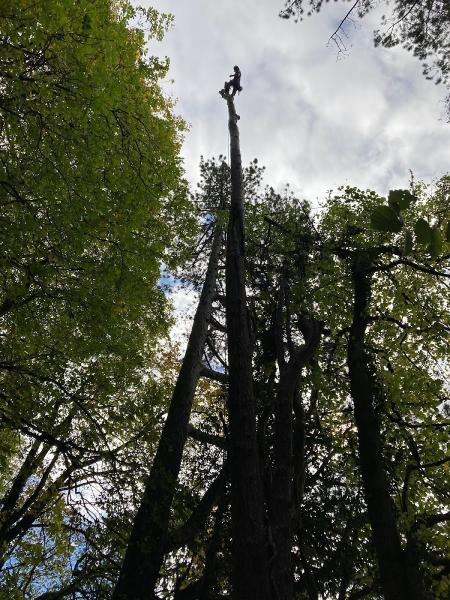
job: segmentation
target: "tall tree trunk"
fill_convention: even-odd
[[[305,412],[302,400],[298,389],[294,397],[294,414],[295,418],[294,423],[293,448],[294,457],[293,490],[293,496],[294,512],[293,520],[294,532],[301,526],[301,507],[304,494],[306,474],[306,437]],[[316,395],[318,390],[314,389],[311,395]]]
[[[293,571],[291,555],[293,536],[293,492],[292,485],[294,480],[293,433],[293,408],[294,398],[300,374],[300,368],[295,367],[292,360],[288,364],[280,365],[280,377],[275,405],[274,442],[274,469],[270,499],[270,518],[274,549],[274,553],[271,568],[274,600],[291,600],[293,593]]]
[[[183,451],[187,436],[190,413],[197,383],[202,369],[202,355],[207,334],[216,287],[217,272],[222,240],[222,230],[217,224],[205,279],[187,347],[173,393],[168,414],[149,476],[145,486],[144,495],[135,518],[120,574],[113,595],[113,600],[147,600],[154,597],[154,591],[164,558],[167,540],[170,511],[181,464]]]
[[[264,522],[264,503],[258,451],[252,373],[252,349],[246,300],[245,279],[245,252],[243,207],[242,170],[237,119],[233,99],[228,97],[231,167],[231,201],[227,240],[226,273],[226,307],[229,377],[228,407],[230,424],[229,441],[231,481],[231,505],[233,542],[232,555],[232,599],[237,600],[269,600],[270,592],[267,565],[266,538]]]
[[[282,325],[278,306],[278,360],[280,375],[275,405],[274,442],[274,471],[271,494],[271,524],[274,546],[274,554],[271,569],[275,600],[291,600],[293,596],[294,582],[292,559],[292,551],[294,520],[294,488],[296,481],[294,470],[294,425],[293,420],[294,402],[302,370],[317,349],[321,333],[321,324],[313,319],[301,318],[301,328],[305,341],[304,346],[291,348],[289,361],[285,362]]]
[[[217,555],[220,548],[222,524],[224,513],[229,503],[229,497],[224,493],[220,498],[214,518],[214,524],[211,537],[206,547],[204,571],[200,579],[193,582],[181,590],[177,590],[174,596],[174,600],[216,600],[217,596],[214,590],[217,584],[220,557]]]
[[[229,497],[225,492],[221,498],[216,511],[213,530],[206,551],[204,572],[202,578],[202,592],[198,600],[213,600],[217,596],[214,593],[214,587],[216,586],[218,578],[218,568],[220,559],[218,555],[221,542],[220,538],[223,525],[224,514],[229,504]]]
[[[353,261],[352,274],[354,294],[353,321],[350,330],[347,358],[351,391],[354,403],[354,413],[358,432],[359,458],[366,502],[380,574],[382,588],[385,600],[411,600],[417,596],[409,594],[400,538],[395,515],[393,502],[389,494],[388,480],[383,459],[379,419],[375,411],[375,407],[377,399],[376,386],[370,364],[370,360],[365,351],[365,337],[368,320],[368,311],[371,297],[370,258],[364,253],[359,253]]]

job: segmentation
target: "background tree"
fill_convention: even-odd
[[[262,185],[263,170],[254,162],[244,172],[247,233],[247,295],[254,336],[253,371],[260,457],[263,466],[264,498],[269,558],[278,551],[275,532],[279,489],[277,435],[288,437],[292,426],[294,472],[291,487],[291,575],[294,579],[293,598],[381,598],[384,583],[380,578],[377,555],[371,537],[372,520],[364,496],[365,480],[360,474],[361,457],[358,448],[358,428],[353,419],[346,355],[354,313],[352,307],[352,254],[372,252],[372,288],[364,346],[375,387],[371,404],[376,416],[374,427],[380,459],[386,474],[386,490],[392,509],[395,529],[408,541],[401,546],[400,570],[408,573],[410,589],[445,598],[448,581],[448,552],[441,542],[448,526],[448,514],[443,510],[448,463],[444,381],[435,374],[446,366],[448,322],[445,291],[448,274],[441,266],[446,257],[443,242],[433,258],[430,240],[424,244],[412,231],[425,216],[430,229],[445,237],[447,181],[444,177],[433,194],[419,185],[407,209],[397,210],[394,192],[389,205],[375,193],[348,188],[329,199],[321,216],[313,220],[308,207],[291,196],[288,190],[283,196]],[[322,342],[299,371],[290,426],[276,427],[283,376],[278,366],[277,344],[281,335],[286,354],[305,342],[304,318],[323,320]],[[196,542],[171,560],[179,561],[177,597],[194,597],[205,568],[207,540],[199,530]],[[213,448],[224,434],[219,415],[222,409],[220,393],[206,422],[203,415],[196,416],[195,437]],[[228,368],[223,340],[223,297],[219,296],[207,349],[225,374]],[[399,221],[396,232],[373,229],[381,213]],[[269,562],[273,597],[277,595],[282,577],[274,559]],[[225,513],[220,538],[230,545],[230,517]],[[222,177],[224,168],[209,161],[202,167]],[[230,572],[229,555],[221,549],[225,579]],[[210,597],[226,597],[226,582]],[[406,511],[404,502],[411,491],[415,499]],[[188,458],[182,468],[187,477],[192,466]],[[211,536],[215,521],[211,519],[204,523]],[[421,583],[411,579],[411,573],[421,573]],[[424,349],[423,359],[417,360],[418,347]],[[424,475],[415,480],[410,474],[419,471]],[[428,532],[436,526],[435,537]]]
[[[167,64],[145,54],[145,27],[151,40],[159,40],[171,19],[152,10],[139,12],[128,3],[100,0],[95,2],[3,3],[1,7],[0,112],[1,295],[0,392],[3,505],[1,522],[3,581],[9,594],[32,594],[59,562],[66,592],[71,594],[71,571],[78,586],[87,575],[80,554],[77,568],[66,570],[75,549],[102,534],[86,530],[101,521],[89,507],[101,501],[79,490],[109,488],[118,493],[121,472],[130,472],[131,456],[145,439],[151,445],[163,396],[150,369],[158,340],[170,325],[169,305],[158,283],[162,266],[174,267],[183,259],[196,227],[179,157],[183,126],[157,84],[166,71]]]
[[[438,83],[442,83],[448,88],[450,81],[450,10],[447,0],[396,0],[392,3],[385,0],[386,9],[391,11],[382,17],[380,28],[374,31],[374,42],[376,46],[380,45],[387,48],[399,45],[412,52],[422,63],[424,75]],[[353,0],[349,9],[346,13],[335,31],[331,34],[330,39],[334,41],[339,51],[345,51],[348,34],[345,28],[354,16],[363,17],[380,4],[371,0]],[[305,15],[309,16],[314,12],[319,12],[324,4],[323,0],[285,0],[285,7],[280,13],[280,17],[288,19],[292,17],[301,21]],[[450,95],[447,99],[447,109],[450,110]]]

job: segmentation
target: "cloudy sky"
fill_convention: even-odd
[[[383,194],[389,189],[408,186],[410,168],[417,177],[430,182],[450,169],[450,125],[445,122],[443,101],[446,89],[434,85],[423,77],[419,61],[400,48],[387,50],[372,47],[372,31],[378,20],[377,16],[348,25],[348,53],[338,56],[335,45],[326,43],[350,5],[339,2],[327,4],[320,13],[298,24],[277,18],[283,0],[141,0],[140,4],[147,4],[175,15],[175,24],[163,43],[151,47],[151,53],[170,56],[171,64],[170,75],[163,85],[168,94],[177,99],[177,111],[190,125],[183,151],[189,179],[194,183],[198,178],[198,162],[201,154],[207,157],[227,153],[228,142],[226,104],[217,93],[235,63],[241,68],[243,91],[235,102],[240,116],[241,145],[244,163],[255,157],[267,167],[267,183],[279,189],[288,181],[297,194],[315,203],[323,199],[327,191],[343,184],[372,188]]]

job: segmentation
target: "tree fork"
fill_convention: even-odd
[[[166,551],[170,510],[181,464],[183,451],[188,433],[188,424],[197,383],[203,368],[202,355],[207,335],[212,306],[215,297],[218,265],[222,241],[222,229],[217,223],[206,274],[187,347],[173,393],[168,414],[149,476],[145,486],[144,495],[135,518],[118,581],[112,597],[115,600],[147,600],[155,597],[154,592]]]
[[[266,536],[264,522],[264,503],[258,451],[252,373],[252,352],[245,289],[245,250],[243,204],[243,184],[239,132],[233,98],[229,95],[227,99],[229,118],[231,173],[231,200],[227,238],[226,267],[226,309],[229,375],[228,405],[230,428],[229,442],[231,483],[231,506],[233,545],[232,552],[232,600],[270,600],[270,591],[267,567]]]

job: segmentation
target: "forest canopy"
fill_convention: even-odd
[[[229,158],[200,157],[200,181],[194,189],[186,180],[180,152],[188,128],[161,87],[170,63],[151,54],[173,21],[171,16],[121,0],[50,0],[46,2],[0,0],[0,514],[0,600],[360,600],[446,600],[450,590],[449,522],[450,458],[449,337],[450,175],[429,184],[414,179],[385,194],[348,185],[335,189],[314,206],[287,187],[280,192],[266,183],[265,168],[255,159],[243,167],[234,95],[224,92],[219,101],[230,140]],[[402,19],[397,40],[426,55],[447,83],[445,18],[441,29],[430,15],[434,41],[419,37],[420,4],[394,4]],[[187,340],[175,342],[168,332],[176,319],[169,293],[175,285],[194,295],[196,303]],[[285,17],[303,13],[302,1],[287,3]],[[353,6],[365,14],[371,1]],[[445,11],[444,3],[433,3],[427,8]]]
[[[160,39],[171,19],[154,11],[138,12],[127,2],[89,1],[1,3],[0,108],[1,154],[1,301],[1,452],[3,505],[1,523],[2,578],[5,598],[36,594],[46,582],[70,580],[72,548],[82,548],[83,540],[71,541],[76,532],[88,533],[78,524],[90,514],[73,491],[92,479],[110,487],[120,475],[119,462],[150,434],[146,428],[158,409],[141,401],[156,384],[147,374],[156,343],[170,324],[169,306],[158,284],[161,267],[175,267],[185,256],[196,225],[178,153],[185,127],[157,85],[169,65],[146,54],[144,31],[129,24],[139,18],[144,21],[150,39]],[[115,465],[113,479],[105,474]]]

